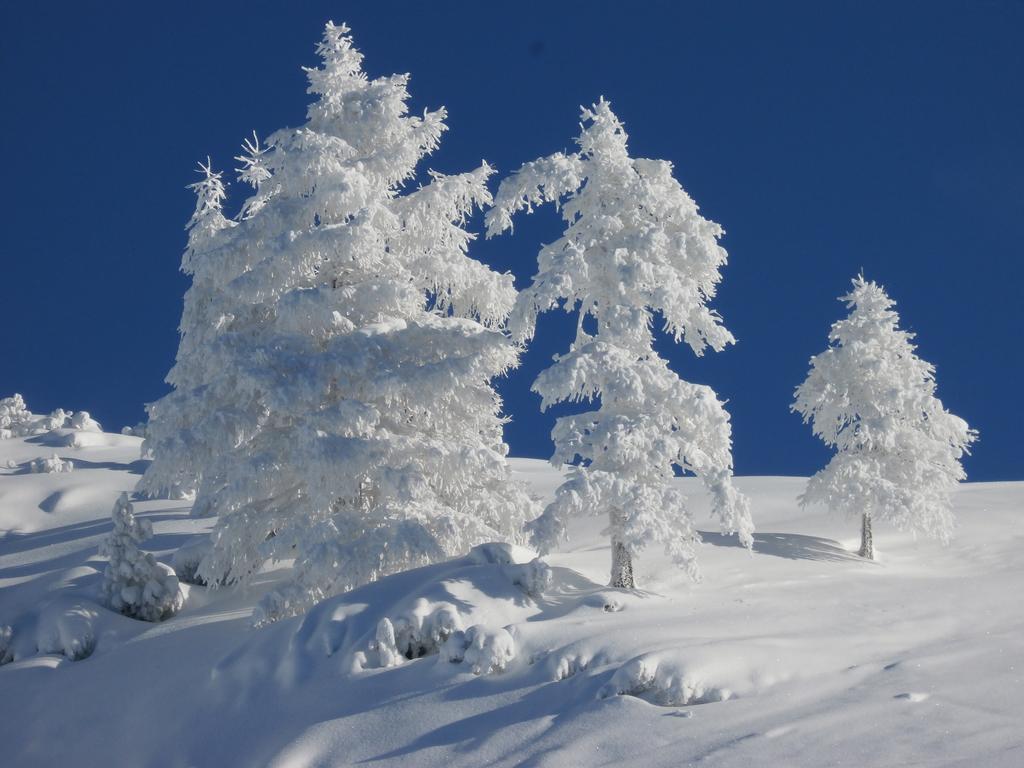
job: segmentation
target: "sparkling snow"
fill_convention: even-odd
[[[319,766],[323,765],[468,766],[686,765],[805,766],[847,765],[1012,766],[1024,765],[1024,557],[1024,483],[967,483],[953,497],[959,528],[949,548],[878,526],[878,563],[857,559],[858,523],[796,505],[803,478],[738,478],[759,523],[752,554],[713,530],[705,493],[695,480],[681,480],[705,532],[701,555],[704,582],[696,584],[652,550],[637,561],[642,592],[631,594],[604,587],[610,556],[597,519],[574,524],[568,545],[530,569],[533,552],[497,546],[435,566],[402,573],[320,604],[307,614],[253,630],[250,615],[260,596],[287,577],[287,569],[268,570],[246,588],[218,590],[188,584],[182,612],[159,625],[132,620],[103,608],[97,599],[104,566],[96,547],[111,528],[110,510],[118,494],[133,487],[145,465],[137,461],[139,438],[93,432],[87,442],[51,434],[0,440],[0,628],[0,650],[17,658],[0,668],[0,742],[10,766]],[[177,548],[209,530],[215,520],[189,518],[187,501],[135,501],[136,514],[152,523],[155,536],[140,545],[168,564]],[[513,460],[517,475],[549,499],[561,476],[541,461]],[[75,471],[49,474],[25,472],[26,463],[57,452]],[[375,643],[384,617],[396,632],[391,663],[382,664]]]

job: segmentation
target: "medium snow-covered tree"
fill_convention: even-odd
[[[121,493],[112,510],[113,530],[101,544],[99,553],[109,559],[101,586],[101,594],[105,605],[130,617],[153,622],[164,620],[178,611],[184,603],[178,580],[172,569],[156,561],[152,554],[141,551],[139,544],[153,535],[150,521],[137,519],[126,493]]]
[[[809,375],[797,389],[793,409],[812,425],[813,433],[837,452],[827,466],[812,477],[800,499],[801,504],[823,503],[835,511],[862,516],[861,556],[874,560],[872,521],[880,520],[948,542],[953,530],[950,494],[966,476],[960,460],[978,434],[962,419],[948,412],[936,396],[935,367],[915,356],[914,334],[899,329],[899,315],[882,287],[860,276],[853,280],[853,291],[839,299],[851,310],[849,316],[831,326],[829,349],[811,358]]]
[[[673,177],[670,162],[630,158],[623,126],[604,99],[582,112],[583,124],[575,154],[558,153],[527,163],[502,183],[487,216],[488,237],[511,227],[513,213],[549,201],[558,206],[567,225],[562,237],[539,251],[539,271],[519,297],[509,325],[515,339],[523,343],[533,336],[538,313],[559,306],[578,313],[576,336],[571,348],[537,378],[532,389],[542,397],[542,410],[558,402],[601,401],[595,410],[559,418],[553,431],[554,463],[576,464],[541,517],[531,524],[535,544],[546,552],[564,535],[567,515],[588,512],[608,516],[613,559],[611,584],[620,587],[634,587],[633,556],[656,541],[694,578],[698,575],[695,548],[700,539],[684,497],[672,483],[676,468],[698,475],[711,493],[713,510],[727,532],[737,533],[745,546],[751,546],[753,529],[747,499],[733,487],[729,416],[711,388],[682,381],[655,351],[652,329],[656,314],[675,341],[684,340],[698,356],[708,347],[718,351],[735,340],[706,303],[714,296],[727,255],[717,242],[723,229],[699,215],[697,206]]]
[[[537,513],[533,500],[511,477],[502,436],[501,402],[490,381],[517,363],[518,350],[502,329],[516,298],[511,275],[497,273],[467,255],[472,236],[463,225],[475,207],[489,203],[489,165],[452,176],[431,172],[420,187],[410,188],[420,161],[437,147],[444,128],[444,110],[408,115],[407,75],[368,78],[345,25],[328,24],[318,49],[322,66],[306,70],[314,100],[302,127],[277,131],[263,144],[247,142],[240,175],[256,189],[235,221],[226,225],[220,214],[221,189],[208,176],[192,224],[189,260],[196,282],[182,324],[183,340],[171,382],[191,392],[170,407],[192,409],[171,417],[170,441],[199,458],[171,463],[198,480],[195,505],[220,516],[197,576],[213,584],[248,579],[267,560],[295,560],[293,579],[262,602],[258,620],[270,620],[304,610],[311,602],[391,572],[452,556],[486,540],[519,538],[523,523]],[[214,307],[204,310],[198,285],[201,266],[213,286]],[[164,438],[154,435],[156,418],[146,441],[159,462]]]

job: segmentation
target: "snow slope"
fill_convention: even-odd
[[[119,491],[132,489],[141,469],[137,438],[93,433],[85,447],[66,447],[67,434],[0,441],[0,485],[0,625],[12,625],[15,661],[0,667],[0,734],[5,766],[424,766],[532,765],[751,766],[1024,766],[1024,522],[1024,483],[967,484],[954,497],[961,528],[948,549],[880,527],[875,533],[881,561],[869,564],[849,553],[857,544],[857,523],[795,506],[800,478],[741,478],[759,529],[752,554],[710,531],[700,553],[705,582],[692,585],[658,553],[648,552],[638,562],[642,593],[628,594],[605,588],[610,557],[597,520],[579,521],[567,546],[541,566],[526,566],[533,553],[497,548],[392,577],[321,604],[305,616],[255,630],[248,623],[255,601],[287,571],[268,571],[247,591],[189,587],[182,613],[159,625],[117,617],[95,603],[103,565],[95,549],[110,527],[109,512]],[[186,502],[136,501],[136,513],[152,522],[156,535],[144,545],[163,560],[213,523],[189,518]],[[549,498],[559,474],[541,461],[515,460],[516,473]],[[75,464],[71,473],[32,474],[27,462],[56,453]],[[424,657],[408,661],[377,641],[382,618],[388,618],[397,643]],[[706,518],[707,499],[696,482],[680,480],[682,486]],[[92,654],[71,662],[76,648]]]

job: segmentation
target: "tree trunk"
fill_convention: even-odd
[[[862,534],[861,547],[858,554],[862,557],[871,560],[875,559],[871,521],[871,517],[868,513],[864,513],[862,517]]]
[[[612,543],[612,563],[611,586],[615,588],[635,589],[633,566],[631,553],[624,543],[613,538]]]

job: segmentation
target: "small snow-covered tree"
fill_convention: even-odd
[[[510,275],[496,273],[467,255],[472,236],[463,226],[468,215],[491,198],[486,187],[490,166],[451,176],[431,172],[419,188],[409,189],[420,161],[437,147],[444,128],[444,110],[408,115],[407,75],[369,79],[345,25],[328,24],[318,49],[322,66],[307,70],[313,101],[305,124],[246,144],[240,177],[255,188],[236,221],[226,224],[220,213],[221,188],[208,175],[193,222],[187,263],[195,279],[182,323],[182,349],[169,379],[177,391],[153,408],[147,442],[157,464],[168,445],[174,454],[156,486],[196,477],[196,508],[220,516],[197,576],[210,583],[245,581],[268,559],[295,560],[293,579],[264,600],[257,619],[268,620],[304,610],[310,602],[394,571],[455,555],[482,541],[520,538],[523,523],[537,513],[523,486],[511,480],[502,436],[501,402],[490,381],[517,363],[518,351],[502,329],[516,298]],[[165,403],[175,413],[166,432],[159,431]],[[209,275],[211,307],[199,287],[200,275]]]
[[[8,439],[32,433],[36,418],[28,409],[24,400],[20,394],[16,393],[14,395],[0,399],[0,439]]]
[[[651,542],[660,542],[679,565],[697,577],[695,546],[700,540],[683,495],[671,484],[676,468],[695,473],[704,481],[724,530],[737,533],[744,545],[751,546],[753,529],[747,499],[733,487],[729,416],[711,388],[682,381],[654,350],[652,326],[657,313],[666,331],[700,356],[708,345],[717,352],[734,340],[707,303],[714,295],[727,254],[717,243],[722,228],[700,216],[696,205],[673,177],[670,162],[630,158],[623,126],[604,99],[584,112],[577,153],[559,153],[528,163],[502,183],[487,217],[488,236],[510,229],[514,212],[548,201],[560,207],[567,226],[561,238],[539,251],[539,272],[519,297],[510,325],[514,338],[524,342],[533,336],[537,314],[562,304],[566,311],[578,311],[577,335],[570,349],[538,377],[532,388],[542,397],[542,410],[560,402],[601,399],[598,409],[558,419],[553,432],[555,464],[578,462],[542,516],[531,525],[535,543],[546,552],[564,535],[566,516],[586,511],[608,516],[613,558],[612,585],[633,588],[633,556]]]
[[[133,618],[154,622],[164,620],[178,611],[184,603],[178,580],[172,569],[156,561],[152,554],[141,551],[139,544],[152,536],[152,527],[148,520],[140,520],[135,517],[133,508],[126,493],[121,493],[112,510],[113,530],[101,544],[99,553],[109,559],[101,586],[102,600],[111,608]]]
[[[946,411],[936,396],[935,367],[915,356],[914,334],[899,329],[899,317],[883,288],[859,275],[853,282],[853,291],[839,299],[851,309],[849,316],[831,326],[829,349],[811,358],[809,375],[797,389],[793,409],[812,425],[813,433],[838,452],[827,466],[812,477],[800,499],[802,505],[821,503],[838,512],[862,516],[861,556],[874,559],[872,520],[884,520],[900,528],[948,541],[953,529],[950,494],[965,476],[960,460],[978,434],[962,419]]]

